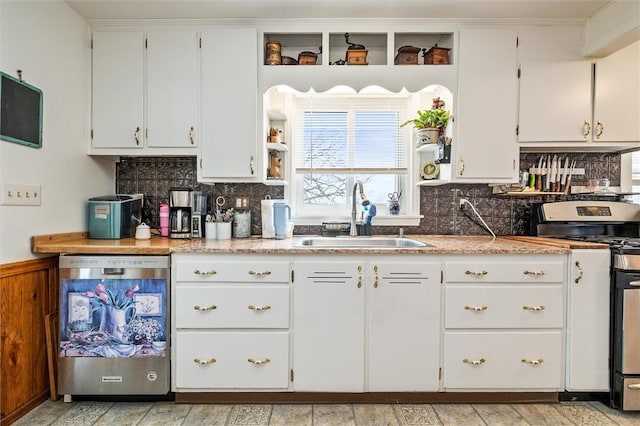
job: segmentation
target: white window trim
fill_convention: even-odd
[[[409,132],[408,138],[407,157],[407,193],[404,197],[406,204],[407,214],[399,215],[389,215],[385,206],[377,205],[377,214],[372,222],[374,226],[418,226],[423,216],[419,214],[420,210],[420,205],[419,198],[420,188],[415,186],[415,182],[412,177],[415,172],[413,169],[413,149],[411,149],[412,138],[410,134],[411,130],[407,127],[405,131]],[[320,225],[324,222],[335,221],[350,222],[351,219],[350,214],[333,214],[320,207],[317,216],[307,214],[303,216],[297,214],[296,202],[290,202],[292,209],[292,216],[291,220],[297,225]],[[294,170],[294,164],[296,152],[295,142],[290,145],[291,166],[288,180],[290,184],[285,187],[285,198],[294,201],[297,187],[300,183]],[[289,106],[287,114],[291,118],[289,123],[291,134],[295,134],[295,108],[293,102],[285,102]],[[349,197],[352,193],[348,187]]]

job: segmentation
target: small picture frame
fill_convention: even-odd
[[[163,312],[162,297],[162,293],[143,293],[141,294],[134,294],[133,298],[134,298],[136,310],[136,314],[140,316],[162,316]]]
[[[75,292],[68,292],[68,323],[77,322],[91,322],[91,305],[90,298],[83,293]]]

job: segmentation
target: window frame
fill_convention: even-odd
[[[330,221],[350,221],[352,189],[355,182],[355,176],[359,174],[367,174],[365,168],[361,171],[350,171],[347,175],[346,202],[337,213],[335,206],[302,206],[302,189],[304,173],[298,170],[296,158],[297,150],[302,149],[293,136],[290,152],[291,156],[290,184],[285,188],[285,197],[289,199],[293,209],[292,220],[298,225],[319,225],[323,222]],[[381,225],[414,226],[418,225],[421,217],[419,213],[419,188],[413,188],[415,184],[413,177],[414,172],[413,161],[412,137],[411,130],[407,128],[401,129],[406,169],[404,173],[393,172],[387,173],[382,169],[374,172],[370,168],[370,174],[393,174],[401,187],[406,196],[403,196],[403,214],[394,216],[388,214],[385,200],[383,205],[382,200],[376,200],[377,214],[374,224]],[[326,95],[313,93],[308,93],[291,95],[289,114],[289,122],[291,134],[297,135],[298,117],[298,111],[296,97],[323,96]],[[413,105],[411,95],[407,93],[387,93],[375,95],[359,95],[361,96],[390,98],[389,97],[404,98],[406,106],[399,117],[403,121]],[[344,93],[345,97],[354,97],[353,93]],[[351,108],[347,111],[351,113],[356,109]],[[344,174],[337,170],[338,175]],[[367,193],[367,188],[365,183],[365,193]],[[339,96],[332,94],[328,96]]]

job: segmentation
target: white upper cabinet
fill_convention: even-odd
[[[195,147],[198,138],[197,127],[199,96],[199,82],[198,39],[196,31],[175,30],[173,31],[152,31],[147,34],[147,122],[145,137],[148,147]]]
[[[595,124],[593,138],[598,141],[609,142],[631,142],[640,143],[640,40],[633,44],[601,60],[596,63],[595,98],[593,119]]]
[[[93,33],[92,68],[92,140],[89,154],[129,155],[134,148],[137,155],[195,155],[197,140],[199,93],[199,64],[197,31],[193,29],[142,31],[125,29],[116,31],[97,31]]]
[[[458,110],[456,117],[457,133],[453,143],[455,155],[455,181],[491,183],[512,182],[517,179],[519,157],[516,136],[518,86],[517,81],[517,35],[515,29],[493,28],[465,28],[460,31],[459,52]]]
[[[257,67],[258,61],[257,32],[256,28],[221,28],[206,30],[202,34],[202,135],[199,144],[200,148],[198,176],[199,180],[212,181],[217,179],[225,181],[254,181],[260,176],[257,167],[258,133],[257,129],[258,111]]]
[[[640,113],[640,49],[636,43],[606,58],[598,60],[582,57],[583,34],[580,26],[550,27],[522,27],[519,36],[520,43],[519,52],[520,66],[519,139],[521,147],[556,147],[611,150],[630,148],[640,140],[640,127],[636,124]]]
[[[114,148],[139,149],[143,147],[143,71],[144,33],[137,31],[129,32],[94,32],[92,43],[92,119],[91,128],[93,148]]]

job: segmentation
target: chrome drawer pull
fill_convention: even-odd
[[[266,358],[263,360],[255,360],[252,358],[250,358],[249,357],[248,362],[255,364],[253,365],[260,365],[268,363],[271,361],[270,359]]]
[[[258,311],[262,311],[271,309],[271,306],[267,305],[261,306],[248,305],[248,309]]]
[[[214,363],[218,361],[214,358],[212,358],[208,360],[204,360],[197,358],[195,358],[194,361],[196,364],[203,365],[209,365]]]
[[[488,309],[489,308],[485,305],[480,306],[476,307],[472,307],[472,306],[467,305],[463,308],[466,310],[475,311],[483,311]]]
[[[626,386],[630,389],[640,389],[640,383],[634,383],[636,384],[630,384]]]
[[[522,359],[521,361],[522,363],[526,363],[532,365],[537,365],[542,364],[544,360],[542,359],[532,360]]]
[[[217,309],[217,306],[215,305],[211,305],[207,307],[201,307],[197,305],[196,304],[193,308],[194,310],[199,311],[209,311]]]
[[[465,358],[462,362],[467,364],[474,365],[480,365],[486,362],[487,361],[483,358],[482,358],[479,360],[470,360]]]
[[[197,269],[192,272],[196,275],[211,276],[217,274],[217,271],[213,270],[202,272],[201,271]]]
[[[478,272],[466,270],[465,273],[465,275],[479,276],[483,276],[488,274],[488,272],[484,270],[483,270],[480,272]]]
[[[247,272],[251,275],[255,275],[253,276],[260,277],[267,276],[271,274],[271,271],[257,272],[251,270]]]
[[[522,308],[523,310],[534,311],[541,311],[545,309],[545,306],[541,305],[539,306],[523,306]]]
[[[640,280],[635,280],[637,281],[630,281],[629,284],[631,286],[640,286]]]
[[[543,276],[546,274],[545,271],[540,271],[538,272],[534,271],[530,271],[526,270],[522,273],[525,275],[539,276]]]

